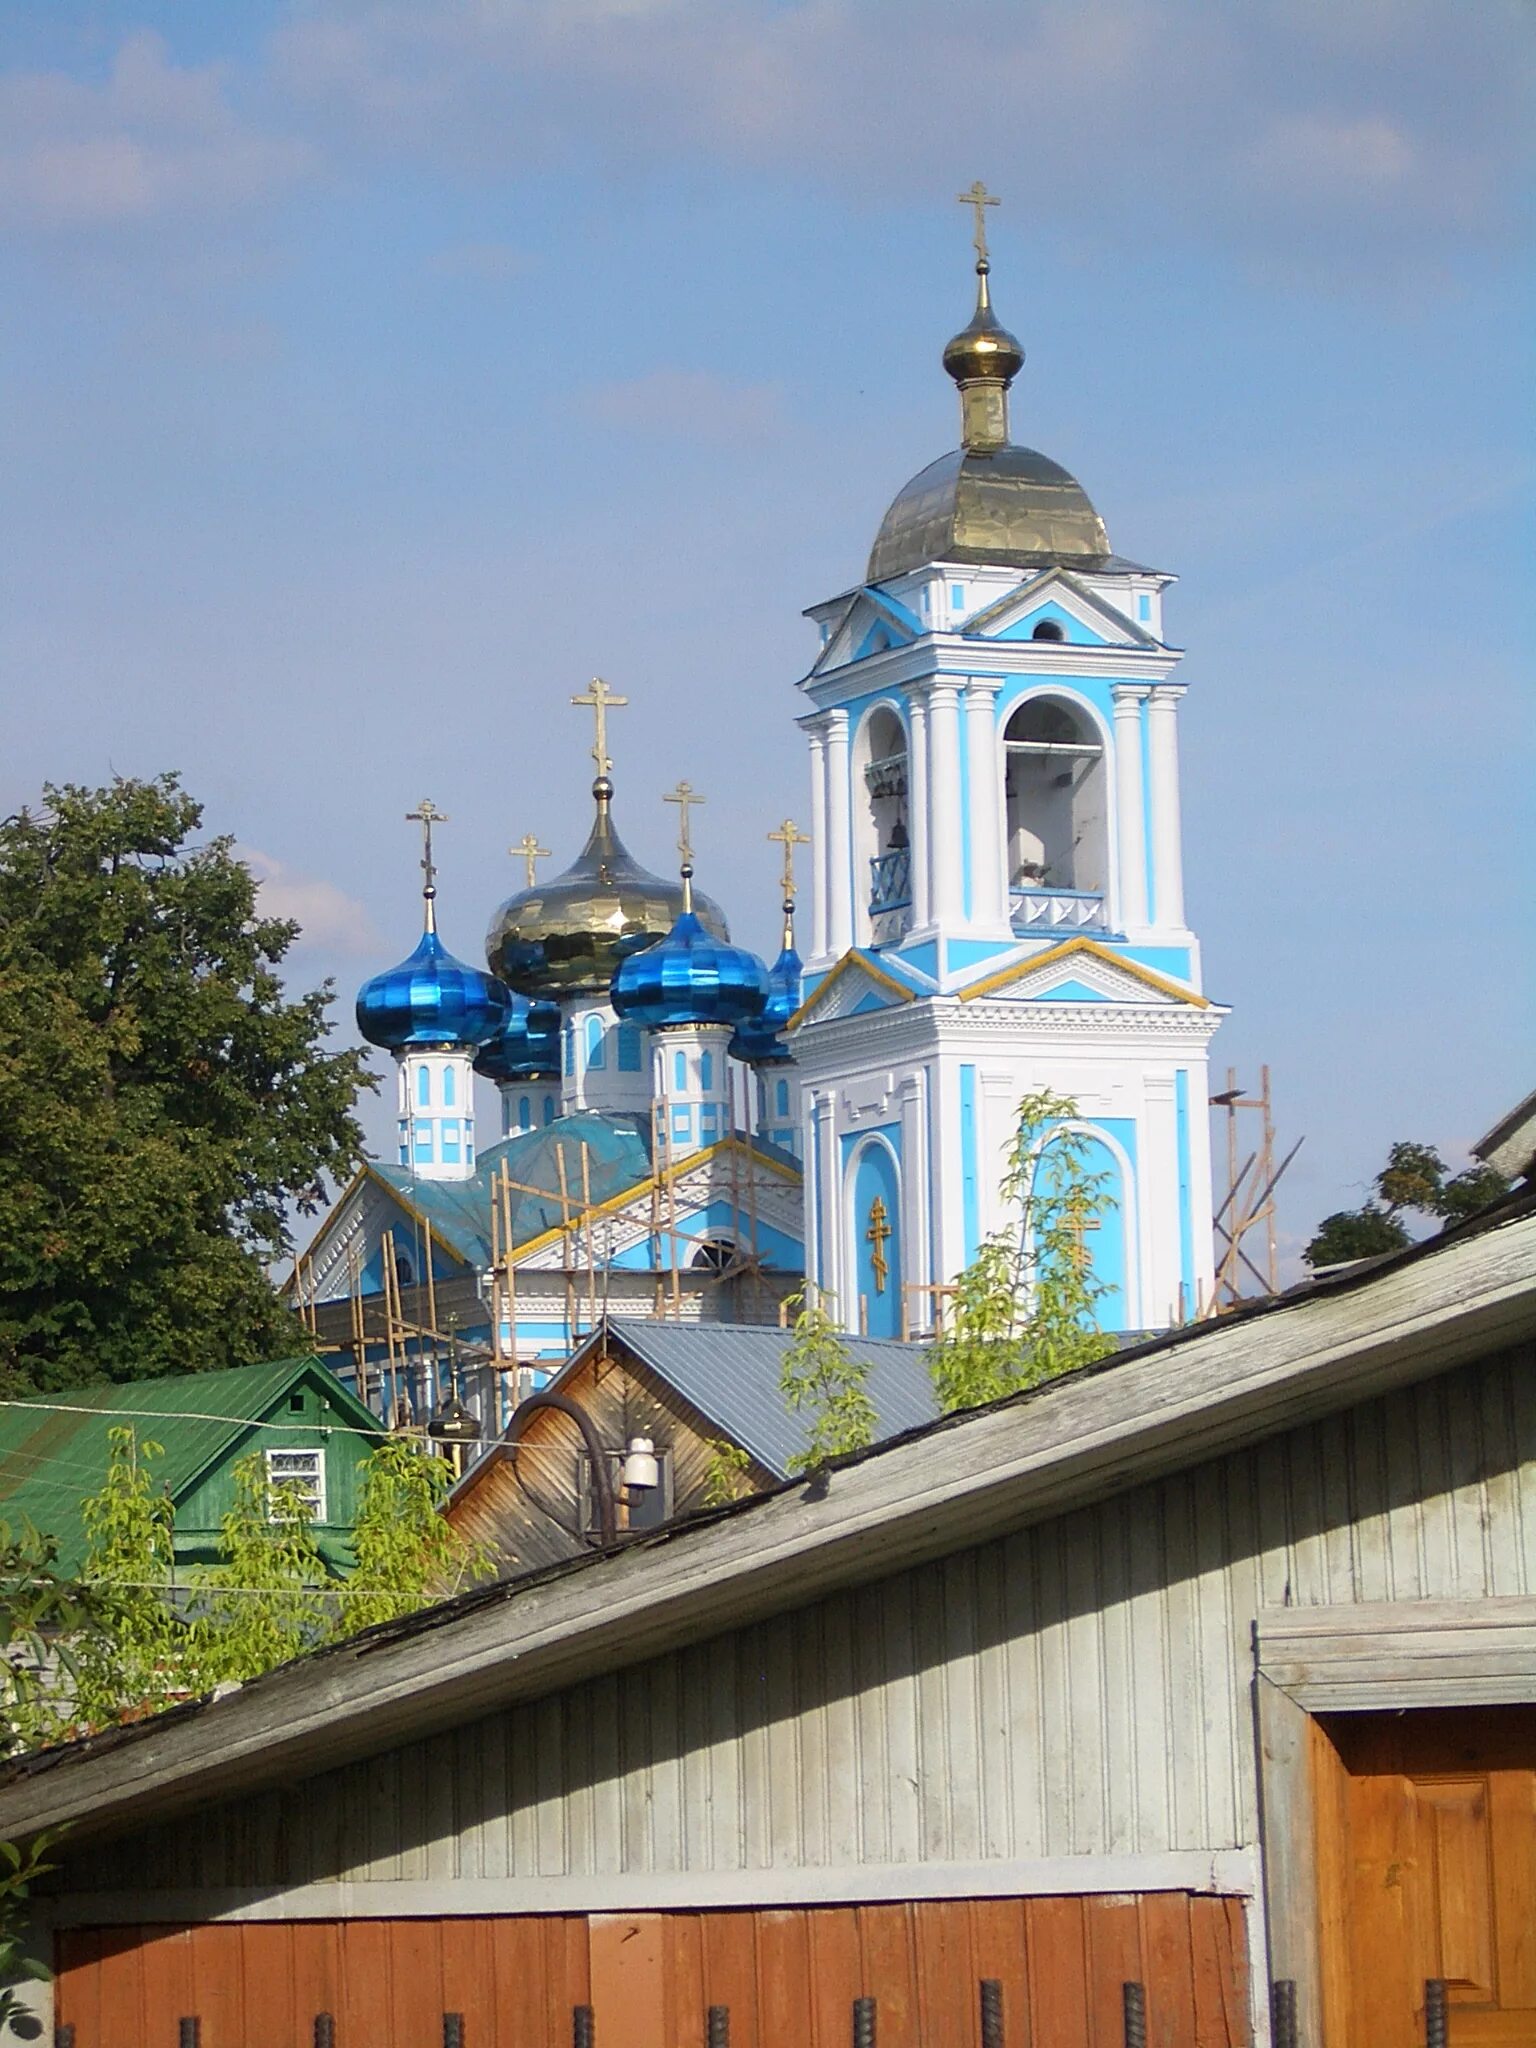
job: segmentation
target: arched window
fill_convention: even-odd
[[[557,1108],[555,1098],[547,1095],[544,1100],[542,1120],[545,1126],[553,1123],[556,1118]]]
[[[530,1128],[532,1123],[530,1099],[526,1094],[518,1098],[518,1128],[524,1130]]]
[[[575,1071],[575,1024],[569,1021],[563,1026],[563,1071],[566,1076],[572,1076]]]
[[[448,1108],[456,1108],[456,1079],[454,1070],[450,1064],[443,1069],[443,1082],[442,1093],[443,1105]]]
[[[687,1087],[687,1062],[685,1053],[679,1050],[674,1053],[674,1091],[680,1093],[685,1092]]]
[[[775,1084],[775,1107],[777,1116],[781,1118],[787,1117],[789,1113],[789,1087],[786,1079],[780,1077]]]
[[[909,767],[906,729],[898,714],[884,705],[873,712],[859,732],[858,749],[865,801],[857,809],[857,832],[870,877],[869,916],[879,919],[910,905]]]
[[[1060,623],[1051,619],[1044,619],[1034,626],[1031,637],[1036,641],[1055,642],[1064,642],[1066,635]]]
[[[395,1278],[401,1287],[413,1286],[415,1277],[413,1264],[408,1254],[402,1250],[396,1249],[394,1256]]]
[[[704,1049],[699,1056],[699,1084],[702,1092],[710,1092],[713,1087],[713,1052]]]
[[[587,1064],[589,1068],[602,1069],[606,1064],[606,1034],[603,1019],[597,1013],[590,1013],[586,1023],[586,1042]]]
[[[617,1027],[617,1066],[621,1073],[638,1073],[642,1071],[642,1044],[640,1028],[634,1023],[624,1022]]]
[[[1056,698],[1038,697],[1026,701],[1012,715],[1005,731],[1009,879],[1016,890],[1105,893],[1108,873],[1108,835],[1104,750],[1097,729],[1077,707]]]
[[[701,1244],[690,1262],[693,1270],[723,1272],[728,1268],[736,1255],[736,1244],[730,1237],[716,1236]]]
[[[419,1107],[425,1108],[430,1106],[431,1099],[430,1068],[422,1063],[417,1070],[417,1102]]]

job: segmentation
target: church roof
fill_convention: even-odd
[[[873,546],[867,571],[870,583],[882,582],[933,561],[1029,567],[1059,563],[1085,570],[1107,568],[1114,559],[1105,526],[1079,482],[1059,464],[1035,450],[1009,443],[993,449],[959,448],[937,459],[904,486],[887,510]]]

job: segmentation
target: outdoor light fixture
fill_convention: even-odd
[[[436,1441],[456,1445],[466,1445],[478,1442],[481,1434],[479,1421],[473,1413],[457,1396],[451,1394],[434,1413],[427,1425],[427,1434]]]
[[[631,1493],[655,1489],[660,1484],[660,1471],[653,1440],[644,1436],[635,1436],[629,1440],[622,1468],[622,1483]]]

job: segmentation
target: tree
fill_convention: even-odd
[[[359,1510],[352,1541],[355,1564],[344,1588],[338,1632],[350,1634],[363,1627],[399,1618],[487,1573],[489,1557],[445,1521],[439,1510],[452,1482],[446,1461],[427,1452],[417,1438],[396,1434],[383,1440],[362,1468]]]
[[[866,1389],[869,1361],[854,1359],[828,1310],[819,1302],[812,1306],[803,1293],[790,1297],[790,1306],[798,1305],[791,1342],[780,1366],[780,1388],[790,1412],[807,1417],[807,1447],[790,1461],[791,1472],[811,1471],[834,1458],[866,1448],[873,1440],[878,1416]]]
[[[1452,1176],[1436,1148],[1414,1141],[1398,1141],[1391,1146],[1386,1163],[1373,1182],[1374,1193],[1357,1209],[1336,1211],[1324,1219],[1301,1256],[1313,1269],[1403,1250],[1413,1240],[1405,1218],[1412,1216],[1449,1223],[1466,1219],[1506,1194],[1511,1183],[1493,1167],[1478,1162]]]
[[[1077,1103],[1044,1089],[1027,1096],[1017,1107],[1014,1138],[1000,1192],[1012,1213],[1009,1222],[986,1239],[958,1279],[948,1305],[944,1329],[932,1348],[930,1368],[941,1409],[947,1413],[997,1399],[1098,1359],[1113,1350],[1113,1340],[1097,1328],[1094,1308],[1106,1289],[1094,1275],[1084,1241],[1106,1211],[1106,1176],[1087,1169],[1088,1135],[1076,1126]]]
[[[0,1395],[254,1362],[292,1349],[296,1330],[266,1271],[288,1246],[286,1212],[318,1206],[325,1177],[345,1174],[360,1155],[361,1132],[352,1112],[359,1087],[375,1085],[358,1050],[325,1051],[330,985],[290,1000],[277,971],[298,931],[292,922],[257,915],[255,880],[225,837],[194,844],[202,810],[171,775],[148,782],[119,779],[106,789],[47,786],[42,806],[0,822]]]
[[[81,1501],[81,1515],[88,1543],[82,1576],[94,1597],[101,1626],[85,1635],[75,1651],[76,1689],[74,1718],[85,1729],[101,1728],[132,1714],[152,1713],[199,1689],[192,1669],[191,1632],[170,1591],[174,1581],[174,1506],[167,1492],[153,1483],[152,1465],[164,1453],[159,1443],[139,1439],[131,1424],[109,1427],[108,1469],[101,1489]]]

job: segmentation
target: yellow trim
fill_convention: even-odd
[[[859,967],[875,982],[887,989],[903,1001],[914,1001],[914,992],[881,969],[856,950],[850,949],[826,975],[815,990],[786,1022],[783,1030],[792,1031],[800,1024],[833,984],[852,967]]]
[[[1079,936],[1070,939],[990,976],[959,993],[960,1002],[970,1002],[1035,974],[1046,967],[1076,955],[1083,954],[1110,964],[1160,993],[1194,1007],[1209,1008],[1209,1000],[1135,961],[1123,958],[1099,942]]]
[[[790,1182],[803,1182],[803,1174],[764,1154],[755,1147],[732,1135],[677,1161],[660,1175],[653,1173],[590,1210],[592,1220],[614,1213],[647,1196],[653,1189],[694,1170],[721,1152],[733,1147],[751,1156],[761,1165]],[[532,1238],[513,1245],[512,1251],[519,1259],[557,1241],[568,1232],[565,1225],[555,1225]],[[571,1224],[570,1229],[586,1226]]]

